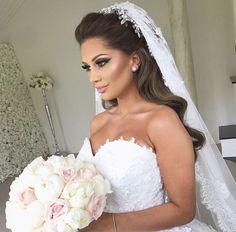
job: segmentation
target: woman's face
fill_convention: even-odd
[[[90,81],[95,87],[101,95],[103,100],[110,100],[121,97],[126,91],[129,91],[129,88],[134,85],[134,80],[132,68],[135,67],[136,63],[134,56],[125,54],[121,50],[109,48],[106,45],[105,41],[101,38],[91,38],[82,43],[81,47],[82,67],[84,69],[88,72],[88,76]]]

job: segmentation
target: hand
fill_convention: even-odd
[[[95,221],[91,222],[89,226],[81,230],[77,230],[80,232],[114,232],[112,216],[112,214],[108,213],[103,213],[100,218],[97,219],[99,220],[93,220]]]

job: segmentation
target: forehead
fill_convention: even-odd
[[[105,40],[101,38],[91,38],[86,40],[82,43],[80,51],[82,58],[84,57],[86,58],[93,57],[93,56],[98,54],[99,53],[107,51],[105,52],[107,52],[113,49],[107,47]]]
[[[106,54],[108,55],[120,57],[121,55],[124,59],[124,56],[128,56],[125,53],[118,49],[113,48],[109,47],[104,39],[99,37],[94,37],[96,38],[91,38],[84,41],[81,46],[80,51],[83,63],[84,62],[89,62],[95,57],[101,54]]]

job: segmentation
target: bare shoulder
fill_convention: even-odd
[[[90,123],[90,134],[92,135],[96,133],[99,129],[103,127],[106,123],[107,122],[109,113],[107,111],[103,111],[105,112],[102,112],[94,116]]]
[[[175,145],[180,142],[183,143],[188,143],[192,144],[191,138],[189,134],[184,126],[177,113],[171,108],[167,106],[161,106],[156,108],[150,116],[147,129],[148,133],[149,136],[155,147],[158,146],[158,147]]]
[[[183,124],[180,119],[177,113],[171,108],[163,105],[164,106],[160,106],[155,109],[150,116],[149,120],[148,129],[151,133],[154,129],[154,132],[156,129],[160,130],[165,129],[163,130],[169,129],[173,129],[177,127],[183,127]]]

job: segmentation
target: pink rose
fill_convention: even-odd
[[[54,201],[48,206],[45,217],[45,220],[47,224],[53,224],[57,222],[60,218],[67,214],[68,210],[68,207],[65,200],[61,199],[57,199]]]
[[[63,169],[62,170],[62,175],[64,179],[64,180],[66,183],[72,180],[76,177],[77,173],[75,169],[72,167],[68,167]]]
[[[34,189],[32,188],[27,188],[25,191],[20,193],[19,195],[19,199],[24,205],[28,205],[32,202],[38,199],[36,197],[34,191]]]
[[[86,179],[90,179],[90,178],[94,177],[95,173],[91,170],[87,168],[83,168],[79,170],[77,174],[78,176],[78,178]]]
[[[106,197],[104,196],[99,196],[94,193],[95,194],[92,194],[87,205],[87,207],[86,207],[92,217],[96,220],[100,217],[106,204]]]

